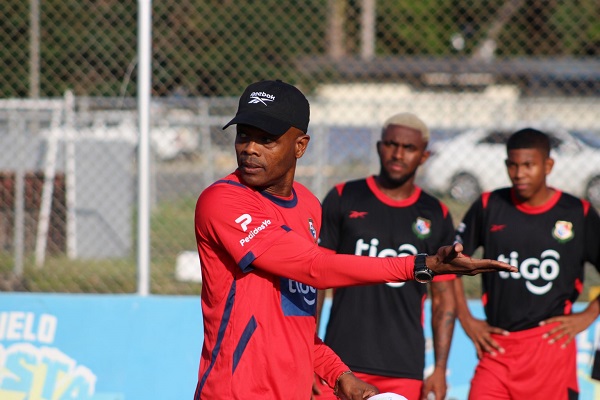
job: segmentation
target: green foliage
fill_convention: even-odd
[[[200,2],[187,0],[175,4],[157,3],[155,10],[155,48],[165,50],[156,53],[159,67],[156,72],[160,85],[154,85],[159,94],[170,94],[181,87],[186,95],[238,95],[249,82],[274,77],[293,82],[298,80],[294,65],[296,55],[322,52],[323,46],[325,10],[320,1],[305,1],[293,6],[286,2],[274,1],[248,1],[224,2],[206,1]]]
[[[453,13],[449,12],[453,2],[452,0],[425,0],[417,2],[410,2],[395,0],[386,0],[378,3],[378,19],[377,23],[378,31],[378,51],[382,54],[437,55],[444,55],[449,53],[451,49],[449,44],[451,33],[457,31],[457,21],[453,19]]]
[[[300,57],[327,54],[330,23],[329,1],[309,0],[299,2],[258,0],[166,0],[153,2],[153,88],[154,96],[236,96],[251,81],[266,78],[279,78],[307,87],[315,84],[314,77],[305,77],[296,64]],[[41,14],[40,21],[41,97],[63,96],[65,89],[72,89],[76,95],[117,97],[136,95],[137,4],[131,1],[109,0],[98,1],[40,0]],[[466,1],[462,0],[422,0],[418,1],[376,0],[376,56],[394,56],[417,55],[446,56],[458,52],[449,44],[453,34],[461,34],[465,40],[464,55],[470,55],[498,22],[498,14],[508,2],[501,0]],[[580,0],[573,2],[525,0],[502,26],[497,37],[498,56],[549,55],[580,56],[598,54],[600,43],[600,12],[596,0]],[[26,97],[29,93],[30,65],[30,1],[3,0],[0,5],[0,97]],[[362,2],[354,0],[335,0],[343,8],[343,43],[347,56],[356,56],[360,49],[360,22]],[[326,79],[336,80],[341,77],[333,70]]]
[[[28,12],[27,2],[15,0],[5,0],[0,2],[0,41],[0,90],[0,97],[25,97],[29,94],[28,79],[28,69],[29,59],[27,51],[29,47],[28,35],[29,25],[27,16]]]

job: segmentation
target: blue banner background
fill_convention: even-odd
[[[28,343],[34,346],[38,357],[37,364],[64,364],[69,357],[78,366],[87,367],[96,379],[94,393],[77,392],[77,383],[62,395],[59,379],[35,367],[36,362],[30,362],[30,367],[20,371],[20,385],[5,375],[0,381],[0,398],[4,400],[20,399],[37,400],[56,398],[41,395],[50,393],[58,399],[128,400],[133,399],[192,399],[195,390],[203,330],[199,297],[140,297],[133,295],[114,296],[110,295],[10,294],[0,294],[0,369],[6,373],[7,352],[14,357],[15,345]],[[56,331],[51,344],[27,340],[7,340],[7,318],[1,318],[7,312],[17,316],[23,313],[34,313],[37,321],[44,315],[56,316]],[[21,321],[13,321],[12,336],[20,330],[13,326]],[[29,373],[37,376],[32,380]]]
[[[0,400],[90,399],[95,400],[139,400],[192,399],[195,388],[203,331],[199,296],[165,296],[38,294],[0,293]],[[463,400],[467,398],[469,383],[477,361],[473,345],[457,322],[449,360],[448,378],[449,386],[448,400]],[[594,345],[600,326],[597,322],[578,336],[578,371],[582,400],[600,398],[600,382],[590,380],[590,374]],[[429,312],[430,302],[425,303],[427,348],[426,353],[426,369],[433,366]],[[319,334],[323,338],[331,303],[327,298]],[[469,306],[475,316],[483,317],[483,309],[479,301],[470,301]],[[586,305],[577,303],[574,310],[580,310]]]

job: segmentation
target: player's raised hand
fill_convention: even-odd
[[[431,256],[427,256],[426,261],[427,267],[436,274],[475,275],[484,272],[496,272],[500,271],[517,272],[517,268],[501,261],[486,259],[475,259],[462,254],[463,246],[457,242],[452,245],[440,247],[436,254]]]

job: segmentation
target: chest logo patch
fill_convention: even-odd
[[[353,219],[360,218],[365,218],[365,217],[368,213],[365,211],[350,211],[349,216],[349,218]]]
[[[314,226],[314,223],[311,217],[308,220],[309,230],[311,234],[315,241],[316,243],[317,239],[317,234],[316,230]]]
[[[431,221],[427,219],[420,217],[418,217],[414,223],[413,222],[412,229],[413,231],[418,238],[423,239],[429,237],[431,234]]]
[[[317,291],[314,287],[286,278],[280,278],[281,302],[282,311],[285,316],[312,316],[316,315],[316,307]]]
[[[573,225],[571,222],[560,220],[556,222],[552,232],[552,236],[560,243],[564,243],[569,241],[574,238]]]
[[[499,232],[505,229],[507,225],[505,224],[492,224],[489,231],[492,232]]]

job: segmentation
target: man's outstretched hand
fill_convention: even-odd
[[[457,242],[452,245],[440,247],[435,255],[427,256],[426,261],[427,267],[436,274],[474,275],[485,272],[496,272],[501,271],[518,272],[518,269],[506,263],[495,260],[485,259],[474,259],[462,254],[463,248],[462,244]]]

